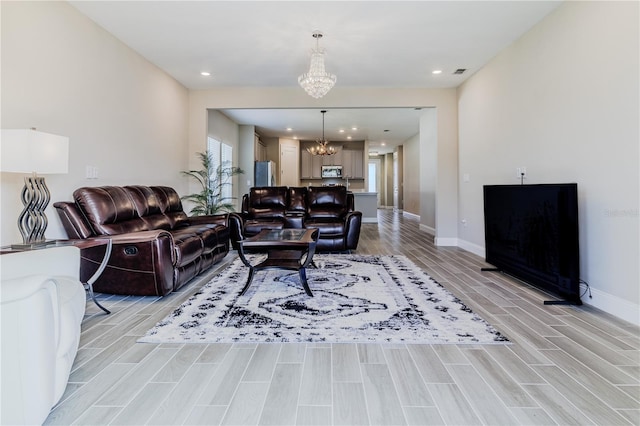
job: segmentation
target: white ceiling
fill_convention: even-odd
[[[326,49],[326,70],[337,75],[336,87],[364,87],[447,88],[456,87],[560,4],[555,1],[70,1],[72,5],[99,25],[190,89],[203,89],[219,87],[297,87],[297,77],[308,70],[310,49],[315,46],[314,29],[324,32],[320,45]],[[326,133],[329,139],[336,128],[357,125],[360,130],[354,139],[371,139],[376,145],[386,140],[390,147],[418,132],[417,112],[412,108],[388,110],[366,109],[331,110],[326,115]],[[319,110],[225,110],[225,114],[240,124],[254,124],[266,136],[292,137],[283,130],[290,125],[302,139],[314,139],[320,136],[322,119]],[[467,69],[463,75],[452,74],[458,68]],[[201,77],[200,71],[210,71],[211,77]],[[432,75],[434,69],[443,70],[441,75]]]

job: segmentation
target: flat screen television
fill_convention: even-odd
[[[573,183],[561,184],[511,185],[484,185],[484,210],[486,261],[498,269],[525,282],[560,296],[568,303],[581,304],[580,293],[577,184]]]
[[[323,165],[322,167],[321,165],[321,177],[324,178],[341,178],[342,176],[342,166],[338,165],[333,165],[327,166]]]

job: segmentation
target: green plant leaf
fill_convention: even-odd
[[[198,193],[191,194],[181,197],[182,200],[187,201],[193,204],[190,214],[195,216],[216,214],[217,213],[234,211],[234,204],[230,201],[236,198],[223,197],[224,189],[228,186],[232,186],[232,179],[234,175],[244,174],[244,171],[238,167],[232,166],[230,162],[224,162],[218,167],[214,169],[212,157],[207,153],[199,152],[197,153],[203,169],[197,170],[182,171],[181,173],[197,181],[201,189]]]

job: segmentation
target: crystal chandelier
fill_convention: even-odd
[[[323,156],[332,155],[336,153],[335,147],[329,146],[328,147],[329,141],[325,139],[324,130],[324,117],[327,110],[322,110],[322,139],[316,140],[317,146],[307,148],[307,150],[311,155],[318,156]]]
[[[324,49],[319,48],[319,39],[323,37],[322,33],[318,31],[314,31],[313,36],[316,40],[316,48],[312,50],[309,72],[299,76],[298,81],[301,87],[311,96],[315,98],[320,98],[327,94],[336,83],[336,75],[325,72],[324,57]]]

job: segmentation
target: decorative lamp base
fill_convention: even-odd
[[[18,218],[18,227],[23,239],[23,246],[30,247],[28,246],[46,244],[44,234],[48,224],[47,218],[44,212],[50,200],[50,193],[43,177],[39,177],[34,173],[33,175],[24,179],[25,183],[21,195],[22,202],[24,206],[23,210]]]

